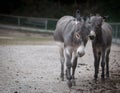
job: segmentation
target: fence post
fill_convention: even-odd
[[[48,20],[46,17],[45,24],[45,30],[47,30]]]
[[[20,26],[20,17],[16,18],[18,19],[18,26]]]
[[[116,43],[119,43],[117,42],[118,40],[118,25],[116,25]]]

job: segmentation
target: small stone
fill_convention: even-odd
[[[14,81],[17,83],[19,83],[19,81]]]
[[[87,68],[86,70],[90,71],[91,70]]]
[[[18,93],[16,90],[14,93]]]
[[[9,69],[9,67],[6,68]]]
[[[30,85],[29,88],[32,88]]]
[[[22,87],[19,87],[19,89],[22,89]]]
[[[42,79],[44,77],[39,77]]]
[[[16,76],[19,76],[19,74],[16,74]]]
[[[56,79],[59,80],[59,78]]]

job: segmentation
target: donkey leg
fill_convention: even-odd
[[[71,61],[72,53],[68,50],[70,49],[65,48],[64,54],[65,58],[66,66],[66,75],[68,82],[68,86],[71,87],[72,87],[72,86],[71,77],[72,79],[71,72],[71,68],[72,64],[71,66]]]
[[[73,54],[72,61],[72,81],[73,85],[76,85],[75,78],[74,74],[75,76],[75,72],[77,64],[77,56],[76,58],[75,54]]]
[[[99,65],[101,53],[99,53],[95,50],[93,50],[94,56],[94,64],[95,72],[94,76],[95,80],[96,81],[98,77]]]
[[[109,78],[109,58],[110,48],[107,52],[106,57],[106,77]]]
[[[60,53],[60,57],[61,67],[61,75],[60,76],[62,81],[64,81],[64,59],[63,48],[60,48],[59,53]]]
[[[104,79],[104,73],[105,61],[106,61],[105,58],[105,50],[103,50],[102,53],[102,59],[101,63],[102,71],[101,78]]]

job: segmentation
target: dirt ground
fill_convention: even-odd
[[[91,42],[88,42],[86,48],[86,53],[84,57],[78,59],[78,63],[75,76],[76,78],[76,86],[73,86],[70,90],[67,85],[67,81],[61,81],[59,77],[60,77],[60,63],[59,58],[58,47],[53,40],[45,43],[35,43],[35,41],[31,41],[34,43],[25,44],[25,41],[22,45],[18,44],[11,44],[13,45],[7,44],[1,44],[0,47],[0,93],[120,93],[120,46],[113,44],[112,43],[112,47],[110,55],[110,79],[105,81],[106,82],[102,82],[100,77],[101,71],[101,67],[99,73],[99,78],[97,83],[94,83],[93,79],[94,71],[94,66],[92,50],[91,46]]]

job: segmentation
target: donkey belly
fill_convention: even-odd
[[[103,42],[104,42],[106,47],[107,47],[111,46],[112,38],[112,28],[108,23],[104,23],[102,26],[102,34]]]

